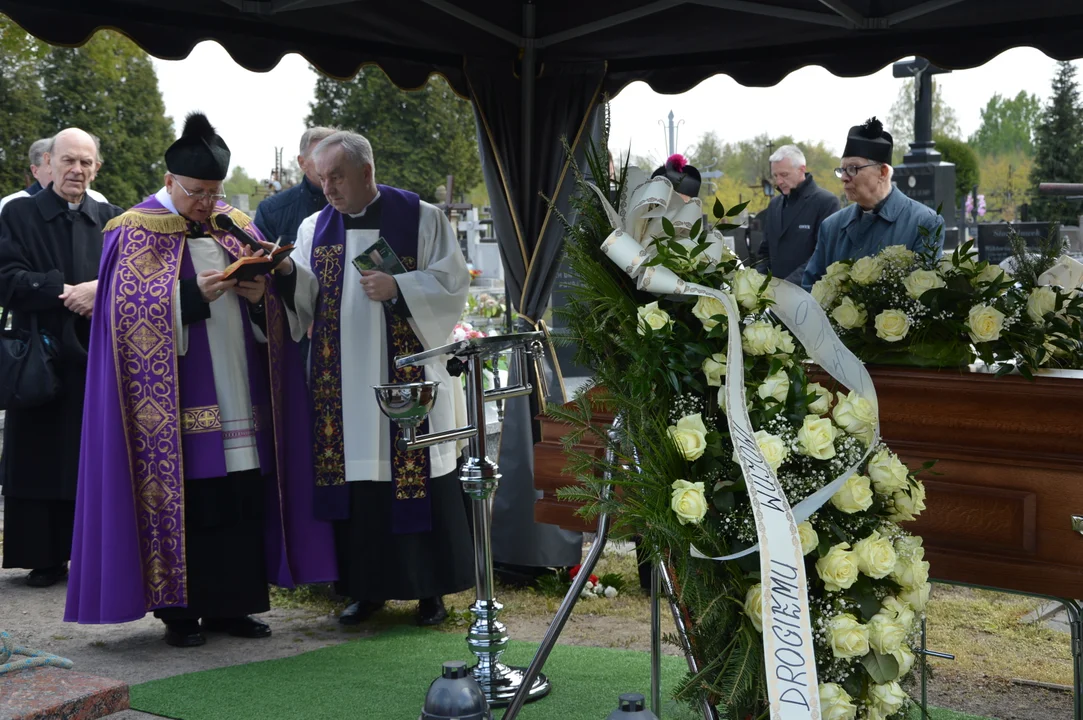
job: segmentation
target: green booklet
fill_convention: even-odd
[[[384,238],[380,237],[376,242],[353,259],[352,263],[359,271],[374,270],[381,271],[390,275],[402,274],[407,272],[397,255]]]

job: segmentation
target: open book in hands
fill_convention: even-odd
[[[259,256],[251,256],[241,257],[224,269],[224,280],[235,279],[239,281],[252,281],[257,276],[269,273],[295,249],[293,244],[285,246],[279,246],[269,253]]]

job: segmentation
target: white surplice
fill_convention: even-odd
[[[252,405],[243,325],[244,319],[239,304],[246,301],[230,290],[210,303],[210,315],[206,323],[216,393],[222,424],[222,435],[227,472],[240,472],[260,468],[256,439],[255,418]],[[228,253],[211,237],[187,238],[187,244],[196,274],[209,270],[223,271],[232,261]],[[180,311],[180,285],[178,282],[174,294],[174,327],[177,352],[181,357],[188,352],[188,329],[182,322]],[[164,188],[156,194],[156,199],[173,214],[179,214]],[[254,323],[252,329],[257,342],[266,342],[265,336]]]
[[[361,277],[351,261],[379,239],[379,230],[346,230],[340,322],[342,397],[346,481],[391,481],[389,421],[378,408],[372,386],[386,382],[388,372],[386,327],[382,303],[368,299],[360,283]],[[394,276],[398,284],[399,302],[406,301],[411,313],[409,323],[425,350],[447,344],[465,305],[471,279],[451,224],[442,212],[430,204],[421,201],[418,243],[417,270]],[[310,264],[317,213],[303,221],[298,231],[293,259],[297,275],[295,311],[287,311],[294,340],[299,340],[306,333],[314,319],[319,286]],[[460,379],[448,376],[445,357],[425,365],[425,380],[440,382],[436,401],[429,417],[429,432],[439,432],[465,425],[465,399]],[[459,444],[452,442],[430,447],[430,476],[437,477],[455,471]]]

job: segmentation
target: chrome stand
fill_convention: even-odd
[[[500,475],[496,464],[487,457],[487,441],[485,429],[485,403],[529,394],[533,390],[528,381],[527,347],[537,362],[542,351],[540,331],[462,341],[411,356],[396,358],[396,367],[402,367],[440,360],[449,354],[448,370],[454,377],[466,372],[468,427],[418,436],[415,432],[435,402],[438,383],[431,382],[374,386],[382,412],[401,427],[402,435],[398,442],[399,450],[420,450],[438,443],[468,439],[469,456],[459,472],[464,493],[470,498],[474,527],[474,548],[476,583],[476,599],[470,609],[475,619],[467,632],[467,645],[478,660],[471,670],[491,707],[503,707],[521,692],[526,702],[544,697],[550,690],[549,680],[539,672],[527,679],[527,669],[507,666],[499,661],[509,641],[506,626],[498,619],[503,606],[495,599],[491,546],[492,498],[499,484]],[[510,349],[516,353],[519,381],[516,385],[486,392],[483,383],[483,357]]]
[[[663,592],[668,599],[677,633],[691,673],[699,673],[699,664],[691,651],[691,643],[685,622],[675,602],[674,586],[665,564],[655,564],[652,574],[651,613],[651,696],[652,712],[661,719],[661,636],[660,603]],[[536,653],[524,676],[524,687],[540,673],[574,608],[608,541],[610,519],[607,513],[600,513],[594,543],[565,596]],[[608,469],[616,460],[614,448],[618,440],[622,418],[618,415],[607,434],[608,442],[605,453],[605,463]],[[502,720],[515,720],[528,698],[528,692],[521,687],[505,711]],[[716,710],[705,697],[700,704],[704,720],[719,720]],[[603,476],[604,484],[601,494],[603,500],[607,500],[611,493],[611,474],[607,468]]]

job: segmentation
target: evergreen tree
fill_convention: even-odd
[[[26,178],[29,172],[28,151],[31,144],[49,133],[40,85],[38,62],[45,52],[45,47],[6,17],[0,16],[0,194],[4,195],[27,187]]]
[[[148,56],[128,39],[114,32],[104,31],[98,33],[82,48],[52,48],[43,61],[41,74],[50,133],[75,125],[99,137],[104,163],[93,186],[106,195],[110,202],[125,207],[135,204],[160,187],[165,170],[164,151],[174,139],[172,121],[166,116],[156,74]]]
[[[1037,219],[1071,225],[1077,224],[1080,208],[1080,202],[1063,198],[1037,195],[1037,185],[1043,182],[1078,182],[1083,180],[1083,168],[1079,165],[1083,157],[1083,124],[1078,87],[1075,78],[1075,67],[1069,62],[1060,62],[1052,86],[1052,98],[1044,110],[1035,133],[1035,161],[1030,177],[1033,195],[1030,212]]]
[[[306,121],[308,126],[333,126],[358,132],[367,138],[373,147],[377,181],[415,192],[428,201],[434,201],[436,187],[446,184],[447,175],[454,175],[455,195],[471,192],[482,180],[473,110],[469,102],[456,96],[443,78],[434,75],[421,90],[404,91],[395,86],[379,68],[365,67],[352,80],[343,82],[321,75],[317,80],[315,98]]]

